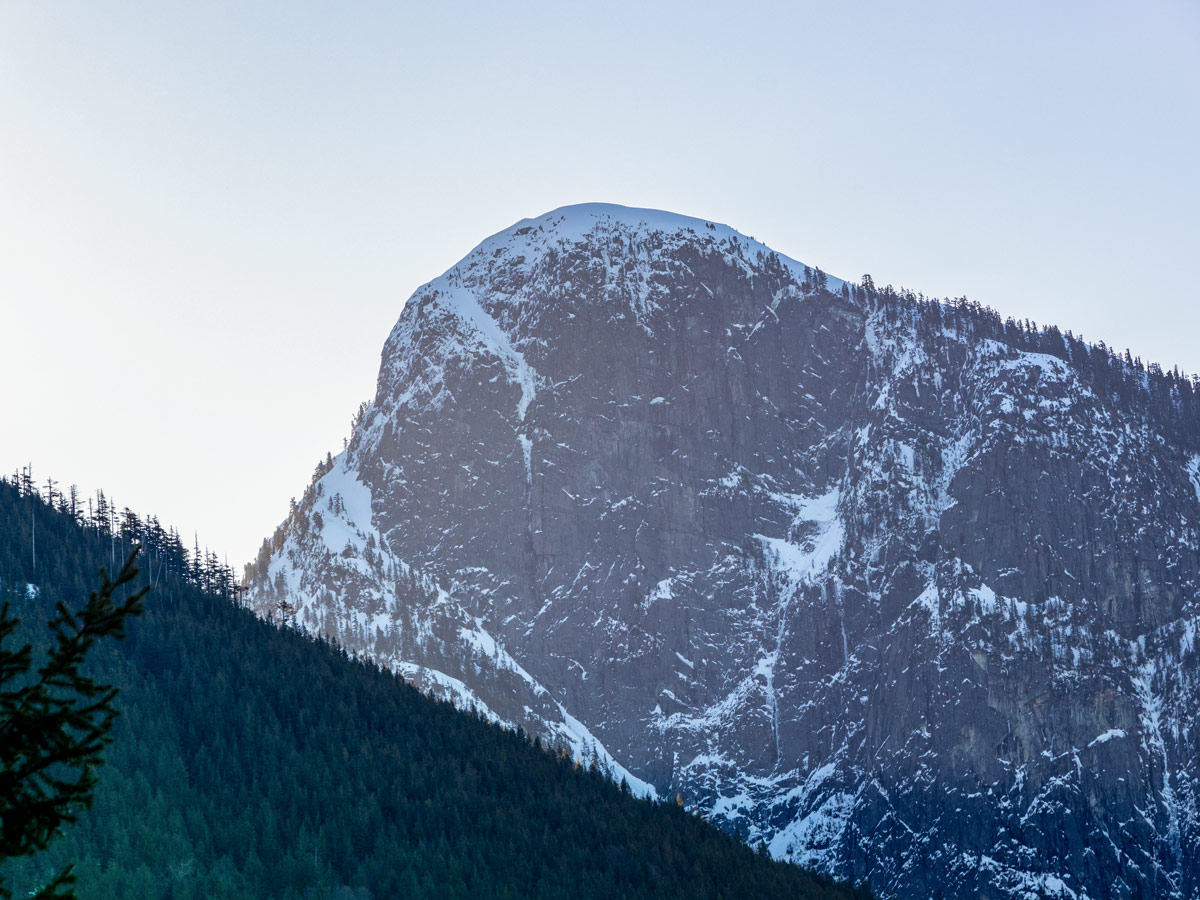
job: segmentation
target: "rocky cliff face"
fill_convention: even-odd
[[[1181,382],[1138,373],[1104,352],[1054,334],[1021,332],[980,311],[840,282],[785,258],[721,225],[650,211],[593,205],[561,209],[493,236],[408,301],[384,348],[378,387],[345,452],[324,467],[248,574],[249,602],[268,614],[286,599],[298,626],[327,636],[466,704],[595,758],[643,792],[674,795],[773,854],[871,883],[884,897],[1192,897],[1200,895],[1200,684],[1196,636],[1200,610],[1200,446]]]

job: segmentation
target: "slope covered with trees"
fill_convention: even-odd
[[[597,771],[418,692],[402,680],[289,629],[278,630],[218,595],[235,589],[219,568],[196,560],[152,519],[79,517],[67,500],[50,505],[29,482],[0,483],[0,590],[22,622],[25,639],[43,639],[56,602],[85,598],[98,570],[143,543],[142,578],[155,586],[125,642],[97,647],[94,670],[119,688],[119,717],[93,806],[40,856],[8,861],[3,875],[16,896],[37,888],[68,863],[74,863],[80,900],[111,898],[434,898],[743,897],[836,898],[854,894],[795,866],[770,861],[674,805],[636,800]]]

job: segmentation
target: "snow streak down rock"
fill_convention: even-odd
[[[786,858],[810,864],[897,897],[1191,897],[1200,895],[1197,632],[1200,573],[1200,450],[1092,384],[1072,364],[977,336],[968,318],[842,285],[720,225],[654,211],[593,204],[558,210],[495,235],[410,298],[385,346],[377,391],[349,443],[249,568],[250,602],[266,614],[283,598],[298,608],[294,621],[489,715],[595,758],[644,794],[682,795],[718,823]]]

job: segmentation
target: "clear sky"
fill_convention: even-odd
[[[0,21],[0,472],[33,462],[36,474],[110,492],[120,504],[157,515],[241,565],[279,521],[327,449],[339,450],[358,402],[372,396],[381,346],[408,295],[501,227],[568,203],[599,201],[663,208],[727,223],[793,257],[849,279],[863,275],[937,296],[969,295],[1011,315],[1054,323],[1162,363],[1200,372],[1200,174],[1200,5],[1193,0],[1123,2],[561,3],[243,2],[2,0]]]

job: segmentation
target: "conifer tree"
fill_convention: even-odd
[[[77,811],[90,807],[99,767],[117,712],[114,702],[118,690],[81,672],[89,651],[99,638],[123,638],[126,619],[141,612],[145,587],[120,600],[116,599],[118,589],[131,583],[139,571],[134,561],[140,548],[134,548],[114,581],[101,569],[101,584],[82,609],[72,613],[60,601],[48,626],[55,640],[43,664],[34,671],[34,649],[28,644],[15,651],[2,646],[20,627],[6,602],[0,612],[0,860],[29,855],[45,848],[61,824],[75,821]],[[75,880],[70,866],[34,895],[42,900],[65,900],[74,896],[69,887]],[[0,884],[0,898],[12,895]]]

